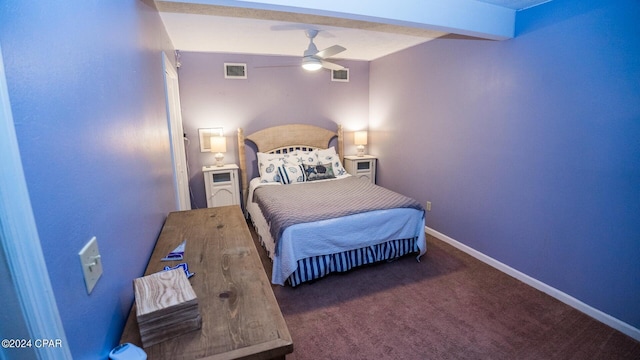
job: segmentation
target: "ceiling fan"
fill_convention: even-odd
[[[316,71],[322,68],[333,70],[342,70],[344,67],[335,63],[325,60],[326,59],[342,52],[347,49],[339,45],[335,45],[319,51],[313,41],[318,34],[318,30],[308,29],[305,32],[310,41],[308,48],[304,52],[302,62],[302,66],[305,70],[312,71]]]

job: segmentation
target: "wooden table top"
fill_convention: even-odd
[[[291,337],[261,262],[239,205],[214,208],[174,212],[168,216],[146,270],[145,276],[160,271],[166,266],[173,266],[186,261],[189,271],[196,274],[189,279],[198,299],[200,313],[202,317],[202,328],[144,349],[150,359],[261,359],[282,358],[294,350]],[[134,305],[125,326],[120,343],[128,342],[141,346],[141,342]],[[159,261],[186,239],[185,259],[176,261]]]

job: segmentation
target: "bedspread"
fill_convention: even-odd
[[[425,211],[420,203],[411,198],[352,176],[341,179],[318,182],[307,182],[303,184],[276,186],[265,186],[254,189],[254,200],[260,207],[270,228],[271,234],[276,243],[276,253],[278,248],[278,242],[284,230],[289,226],[297,224],[324,220],[372,211],[399,208],[410,208]]]

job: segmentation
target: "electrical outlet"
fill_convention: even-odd
[[[431,211],[431,203],[432,202],[428,201],[426,203],[426,211]]]
[[[85,283],[88,294],[90,294],[95,286],[96,283],[101,276],[103,272],[101,257],[99,251],[96,237],[93,237],[82,249],[78,254],[79,255],[82,266]]]

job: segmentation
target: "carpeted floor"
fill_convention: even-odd
[[[294,341],[294,352],[287,360],[322,359],[640,359],[640,343],[613,329],[428,235],[428,251],[419,264],[412,255],[395,261],[354,270],[345,274],[332,275],[311,284],[304,284],[296,288],[274,286],[274,291]],[[259,248],[269,279],[271,265],[263,251]]]

